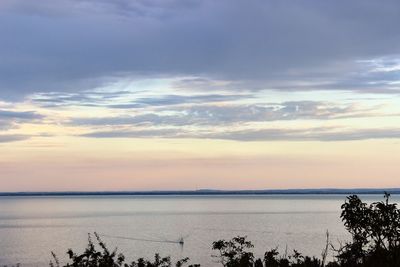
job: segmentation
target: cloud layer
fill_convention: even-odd
[[[399,116],[400,70],[400,30],[399,2],[392,0],[381,2],[360,0],[350,1],[293,1],[165,0],[121,0],[109,1],[77,0],[45,1],[23,0],[5,0],[0,3],[0,35],[4,37],[0,45],[0,100],[8,105],[0,108],[0,129],[5,141],[12,135],[25,136],[27,131],[37,135],[56,133],[60,135],[93,137],[192,138],[228,139],[244,141],[259,140],[344,140],[397,137],[397,120]]]
[[[261,88],[277,88],[301,90],[317,87],[343,89],[390,90],[361,80],[359,60],[380,58],[400,54],[399,10],[400,2],[392,0],[382,2],[358,0],[354,1],[258,1],[169,0],[165,1],[147,0],[131,1],[127,0],[105,1],[77,0],[48,1],[4,0],[0,5],[0,34],[4,37],[0,45],[0,81],[1,99],[16,99],[34,92],[69,91],[81,91],[109,83],[120,77],[137,77],[194,76],[233,81],[246,89]],[[393,73],[399,70],[384,71],[366,78],[376,82],[393,80]],[[311,83],[301,85],[299,81]]]
[[[358,117],[373,116],[372,110],[360,109],[353,105],[336,105],[331,103],[327,103],[314,101],[294,101],[279,103],[243,105],[244,104],[212,105],[198,105],[171,107],[169,102],[156,112],[140,114],[133,116],[127,116],[127,115],[112,117],[76,118],[70,121],[71,125],[101,126],[110,125],[115,125],[120,126],[127,125],[133,126],[137,125],[160,126],[170,125],[173,126],[182,126],[211,125],[215,126],[222,125],[231,125],[258,122],[287,121],[296,120],[322,120]],[[158,106],[160,102],[148,101]]]
[[[102,131],[93,132],[81,135],[82,137],[99,138],[177,138],[210,139],[229,140],[249,142],[252,141],[350,141],[376,139],[396,139],[400,138],[400,128],[386,129],[366,129],[350,130],[331,128],[288,129],[284,129],[274,128],[276,129],[246,130],[228,130],[221,132],[183,131],[180,129],[159,129],[137,130],[124,130]]]

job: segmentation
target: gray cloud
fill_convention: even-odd
[[[101,131],[93,132],[81,135],[82,137],[103,138],[174,138],[185,137],[181,130],[175,129],[148,129],[144,130],[123,130],[117,131],[119,130],[109,131]]]
[[[107,106],[111,102],[116,99],[120,97],[126,97],[132,93],[127,91],[109,92],[101,92],[91,91],[89,92],[83,92],[69,93],[57,92],[43,93],[37,94],[32,97],[32,101],[36,104],[40,106],[49,108],[63,106]]]
[[[258,104],[246,105],[234,105],[234,104],[218,106],[219,105],[196,105],[188,107],[176,108],[164,108],[158,113],[149,113],[133,116],[101,117],[97,118],[76,118],[71,120],[69,124],[76,125],[90,125],[94,126],[119,125],[150,125],[154,126],[163,125],[179,126],[192,125],[221,125],[254,122],[259,122],[308,119],[334,119],[371,116],[377,115],[368,110],[364,109],[360,109],[353,105],[336,105],[329,103],[314,101],[293,101],[280,103],[262,105]],[[161,112],[174,113],[166,115]]]
[[[65,0],[60,1],[4,0],[0,5],[0,35],[4,37],[0,43],[0,84],[1,98],[16,99],[33,92],[70,91],[79,91],[92,88],[110,81],[110,77],[196,76],[218,79],[239,81],[245,88],[273,86],[280,87],[284,81],[313,81],[337,79],[357,70],[353,61],[400,54],[399,10],[400,4],[397,0],[389,0],[384,2],[359,0],[351,1],[340,0],[336,1],[271,1],[228,1],[198,0],[138,1],[119,0],[113,1]],[[352,89],[352,82],[336,84],[331,87]],[[290,88],[284,83],[283,88]],[[356,75],[357,80],[363,77]]]
[[[293,130],[283,129],[269,129],[263,130],[235,131],[208,135],[207,138],[216,139],[224,139],[240,141],[273,141],[277,140],[290,141],[349,141],[360,140],[375,139],[400,138],[400,129],[366,129],[346,131],[337,130],[330,128],[325,129],[323,128],[313,128],[305,130],[297,129]]]
[[[137,130],[124,130],[100,131],[88,133],[80,136],[95,138],[189,138],[212,139],[243,141],[249,142],[250,141],[349,141],[373,139],[400,139],[400,129],[395,128],[389,129],[369,129],[347,130],[319,127],[321,128],[299,129],[271,129],[249,130],[214,132],[191,132],[173,129]]]
[[[101,126],[105,126],[114,125],[112,126],[121,125],[165,125],[182,126],[187,125],[193,123],[193,122],[188,121],[186,117],[182,116],[164,115],[160,115],[152,113],[134,116],[121,116],[115,117],[93,118],[80,118],[72,119],[70,122],[71,125]]]
[[[217,102],[235,101],[243,99],[250,99],[254,96],[247,94],[218,94],[186,95],[166,95],[146,97],[137,97],[134,93],[126,91],[120,92],[92,92],[70,93],[43,93],[33,98],[33,102],[44,107],[50,107],[69,106],[73,105],[80,106],[96,106],[120,109],[124,109],[165,106],[188,104],[210,103]],[[124,99],[123,103],[118,103],[122,96]],[[115,104],[110,104],[114,102]]]
[[[2,119],[6,119],[25,120],[31,120],[43,118],[43,116],[35,112],[31,111],[16,111],[4,110],[0,110],[0,120]]]
[[[228,95],[212,94],[210,95],[194,95],[190,96],[176,95],[167,95],[160,97],[142,98],[136,99],[136,103],[144,105],[157,106],[164,106],[191,103],[189,104],[216,102],[232,101],[237,100],[248,98],[252,98],[251,95]]]
[[[22,135],[0,135],[0,143],[4,143],[20,141],[25,140],[30,138],[30,136]]]
[[[30,122],[37,121],[43,118],[43,116],[42,115],[32,111],[16,111],[4,110],[0,109],[0,130],[5,130],[10,128],[14,126],[15,124],[25,122]]]
[[[138,98],[130,103],[122,104],[117,104],[107,105],[111,108],[126,109],[132,108],[151,107],[156,107],[158,106],[163,107],[176,105],[189,104],[197,104],[219,102],[235,101],[243,99],[249,99],[254,97],[247,94],[227,95],[217,94],[195,95],[188,96],[186,95],[178,95],[165,95],[158,97],[150,97]]]

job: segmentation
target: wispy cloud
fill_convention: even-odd
[[[18,111],[4,110],[0,110],[0,120],[3,119],[27,120],[31,120],[43,118],[43,115],[36,113],[38,112],[30,111]]]
[[[30,136],[26,135],[10,135],[0,134],[0,143],[6,143],[20,141],[26,140],[30,138]]]
[[[157,96],[143,96],[143,92],[140,94],[128,91],[104,92],[88,91],[90,92],[70,93],[44,93],[33,96],[32,101],[37,104],[44,107],[75,106],[86,106],[122,109],[153,107],[192,104],[210,103],[219,102],[228,102],[254,98],[249,94],[194,94],[190,95],[168,94]]]
[[[346,118],[355,118],[376,115],[372,109],[363,109],[353,105],[336,105],[332,103],[328,103],[315,101],[293,101],[284,103],[257,104],[245,105],[241,104],[217,105],[194,105],[187,107],[165,107],[156,113],[152,112],[131,116],[125,115],[113,117],[72,118],[70,122],[71,125],[103,126],[112,125],[149,125],[153,126],[162,125],[182,126],[187,125],[225,125],[242,123],[277,121],[302,120],[322,120]],[[167,106],[171,103],[167,102]]]
[[[167,95],[159,97],[149,97],[136,99],[138,104],[153,106],[162,106],[186,104],[197,104],[201,103],[220,102],[232,101],[241,99],[252,98],[252,95],[231,95],[211,94],[206,95],[189,95],[191,96],[183,95]]]
[[[274,141],[278,140],[285,141],[347,141],[362,140],[375,139],[400,138],[400,129],[396,128],[390,129],[369,129],[347,130],[331,128],[313,128],[309,129],[274,129],[252,130],[247,131],[245,130],[220,133],[208,135],[207,138],[220,139],[224,139],[240,141]]]
[[[44,116],[36,112],[32,111],[20,111],[4,110],[0,109],[0,130],[8,129],[18,123],[29,122],[35,122],[43,118],[44,118]]]
[[[101,138],[172,138],[189,137],[189,135],[182,133],[182,131],[178,129],[146,129],[144,130],[122,130],[106,131],[102,131],[92,132],[80,135],[80,136],[84,137]]]
[[[58,92],[42,93],[34,94],[31,98],[32,102],[40,106],[49,108],[53,107],[68,106],[106,106],[111,102],[115,101],[122,97],[128,97],[133,93],[129,91],[122,91],[100,92],[91,90],[87,91],[72,93]]]
[[[230,140],[250,142],[251,141],[349,141],[375,139],[400,139],[400,129],[396,128],[390,129],[366,129],[350,130],[328,127],[318,127],[320,128],[300,129],[282,129],[278,128],[274,129],[242,130],[229,130],[217,132],[209,132],[187,131],[175,129],[131,130],[117,130],[92,132],[81,135],[82,137],[101,138],[190,138]]]

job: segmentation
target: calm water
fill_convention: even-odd
[[[97,231],[111,248],[117,246],[120,252],[135,257],[152,257],[156,251],[164,255],[171,255],[174,259],[189,256],[192,263],[201,263],[205,266],[215,266],[211,248],[212,241],[219,239],[228,239],[237,235],[246,235],[255,245],[254,253],[260,257],[265,250],[277,247],[282,251],[296,248],[308,255],[320,255],[325,243],[325,231],[329,230],[332,241],[348,239],[339,217],[340,207],[346,197],[342,195],[275,195],[273,196],[149,196],[51,197],[0,197],[0,264],[20,263],[27,266],[46,266],[50,259],[50,251],[54,251],[63,260],[68,247],[81,251],[87,243],[87,233]],[[365,201],[374,201],[381,200],[381,196],[361,196]],[[176,241],[184,237],[184,246],[168,241]],[[400,196],[393,196],[392,201],[400,202]]]

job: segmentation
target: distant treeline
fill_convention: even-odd
[[[361,188],[349,189],[344,189],[325,188],[321,189],[279,189],[257,190],[216,190],[210,189],[181,191],[177,190],[165,191],[69,191],[47,192],[0,192],[0,196],[110,196],[117,195],[126,196],[133,195],[143,196],[183,195],[181,196],[188,195],[188,196],[195,195],[293,195],[300,194],[298,195],[317,194],[321,195],[326,194],[340,194],[347,195],[358,194],[356,195],[365,194],[378,194],[382,195],[386,192],[390,194],[400,194],[400,188],[385,188],[365,189]]]
[[[295,250],[291,253],[279,254],[276,248],[267,250],[262,258],[256,258],[252,252],[253,244],[246,237],[238,236],[228,240],[220,240],[213,242],[212,249],[216,252],[214,256],[214,266],[233,267],[400,267],[400,211],[395,203],[389,203],[390,194],[386,193],[383,201],[368,204],[361,201],[357,195],[349,196],[341,207],[342,211],[340,216],[346,228],[352,237],[351,241],[342,244],[336,249],[330,242],[328,233],[326,245],[319,258],[315,257],[304,256]],[[172,264],[170,257],[162,257],[158,254],[151,260],[141,258],[128,262],[123,254],[117,253],[117,249],[110,251],[96,232],[95,234],[95,243],[89,234],[88,246],[83,253],[77,253],[70,249],[66,252],[70,261],[66,263],[61,263],[55,254],[50,262],[50,267],[169,267],[173,266],[180,267],[184,266],[197,267],[201,264],[189,264],[189,258],[184,258]],[[331,262],[327,262],[328,250],[333,250],[336,258]]]

